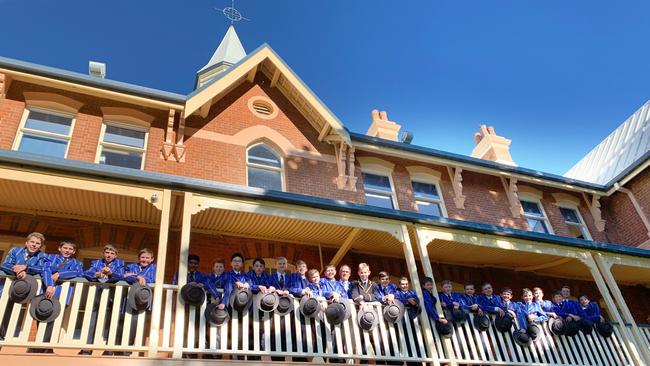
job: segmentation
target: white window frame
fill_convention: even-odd
[[[524,210],[523,205],[521,205],[521,211],[523,216],[526,220],[528,225],[528,219],[543,220],[548,230],[548,234],[555,235],[554,231],[547,214],[541,201],[539,198],[532,195],[528,195],[523,193],[519,194],[519,198],[520,202],[525,201],[537,204],[543,217],[534,216],[532,215],[528,215]],[[531,229],[530,225],[528,231],[532,231],[532,227]]]
[[[281,186],[282,192],[286,191],[285,180],[285,164],[283,156],[274,148],[269,144],[264,142],[260,142],[250,145],[246,150],[246,154],[245,158],[246,166],[246,187],[257,188],[259,187],[251,187],[249,184],[249,167],[266,170],[280,172]],[[253,148],[260,145],[263,145],[273,152],[280,161],[280,168],[254,163],[249,162],[249,151]]]
[[[73,133],[76,120],[76,115],[70,113],[62,112],[40,107],[26,107],[23,112],[17,133],[12,146],[12,150],[18,151],[21,142],[26,131],[28,134],[35,135],[55,138],[62,139],[66,139],[67,143],[65,151],[64,158],[67,158]],[[54,115],[71,119],[70,129],[68,135],[65,135],[27,128],[25,126],[27,120],[31,111]]]
[[[392,174],[387,174],[386,172],[378,171],[370,169],[362,169],[362,173],[366,174],[370,174],[385,177],[387,177],[389,181],[390,187],[391,192],[389,193],[385,191],[369,188],[366,186],[365,181],[363,182],[364,188],[364,197],[368,193],[384,196],[389,195],[391,199],[393,205],[393,209],[399,210],[399,207],[395,190],[395,186],[393,181]],[[372,207],[378,207],[377,205]]]
[[[563,214],[560,212],[563,220],[567,226],[572,226],[579,227],[584,236],[584,240],[592,240],[592,238],[588,228],[577,206],[564,203],[557,203],[558,208],[570,209],[575,211],[577,217],[580,222],[579,224],[570,222],[567,222],[564,218]]]
[[[394,210],[400,210],[397,198],[393,176],[394,164],[386,160],[374,157],[362,157],[364,156],[356,158],[360,165],[362,173],[388,177],[390,185],[390,195]],[[367,192],[368,192],[385,196],[388,192],[379,190],[367,189],[364,180],[363,184],[364,190],[364,198]],[[371,207],[377,207],[376,205]],[[367,205],[367,198],[366,203]]]
[[[122,122],[110,121],[103,121],[96,152],[95,163],[99,164],[102,151],[104,147],[106,147],[112,150],[135,152],[142,152],[142,160],[140,170],[144,170],[147,154],[147,150],[149,133],[149,129],[145,127]],[[107,142],[104,142],[105,133],[107,125],[134,130],[141,132],[144,132],[144,148],[140,148]]]
[[[420,201],[435,203],[439,205],[442,217],[448,217],[448,215],[445,204],[440,187],[439,180],[435,179],[436,180],[431,180],[419,178],[411,178],[411,183],[415,182],[423,184],[429,184],[435,186],[436,190],[438,194],[438,199],[429,198],[423,197],[416,197],[416,193],[412,186],[413,192],[413,199],[415,203],[416,207],[419,213],[419,207],[417,206],[417,202]]]

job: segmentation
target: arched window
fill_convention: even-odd
[[[282,180],[282,172],[283,168],[282,159],[272,148],[262,143],[250,147],[247,152],[247,185],[251,187],[255,187],[271,190],[283,191],[283,187]]]

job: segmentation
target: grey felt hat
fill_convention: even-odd
[[[33,298],[30,305],[30,314],[32,318],[40,322],[47,323],[54,321],[59,315],[61,311],[61,306],[60,301],[56,298],[48,299],[42,294]]]
[[[271,312],[275,311],[279,303],[279,297],[276,292],[271,292],[273,293],[258,294],[255,298],[256,308],[264,312]]]
[[[393,303],[388,304],[384,306],[383,311],[383,315],[384,319],[390,323],[397,323],[403,318],[405,310],[404,304],[398,300],[394,300]]]
[[[302,315],[308,318],[312,318],[316,317],[321,310],[320,304],[316,298],[304,296],[300,299],[300,304],[299,308]]]
[[[127,305],[132,309],[136,311],[140,311],[148,309],[151,305],[153,298],[153,294],[151,289],[147,286],[142,286],[137,282],[130,286],[127,298]]]
[[[38,288],[38,283],[35,277],[30,275],[26,275],[23,279],[16,279],[13,281],[9,290],[9,297],[13,302],[21,304],[25,304],[30,302],[36,295]]]

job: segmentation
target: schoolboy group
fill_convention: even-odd
[[[423,301],[410,287],[408,278],[401,277],[397,286],[391,282],[388,272],[379,272],[379,284],[370,279],[370,267],[365,262],[358,265],[358,280],[351,281],[351,266],[341,265],[338,270],[334,265],[325,266],[322,279],[318,270],[309,268],[303,260],[295,261],[296,273],[289,273],[287,258],[276,257],[276,271],[272,274],[267,272],[264,258],[254,258],[251,271],[244,273],[244,255],[235,252],[230,259],[231,270],[226,271],[224,259],[214,260],[212,273],[206,274],[198,271],[200,259],[197,255],[188,255],[187,283],[181,290],[181,298],[187,303],[201,306],[207,299],[206,318],[218,326],[229,319],[229,312],[249,309],[256,293],[257,308],[263,311],[284,314],[294,311],[292,298],[300,298],[299,311],[306,317],[314,317],[322,311],[330,323],[340,324],[350,316],[344,300],[350,299],[359,307],[357,323],[362,329],[372,330],[379,319],[368,303],[382,302],[384,320],[398,322],[405,316],[415,317],[424,309],[442,337],[453,335],[453,324],[461,324],[473,317],[472,325],[483,332],[491,327],[492,319],[486,315],[494,315],[494,326],[498,331],[510,332],[513,327],[517,328],[513,335],[516,343],[525,346],[536,339],[544,322],[552,334],[574,336],[580,331],[589,335],[594,328],[604,337],[610,336],[614,328],[602,317],[598,304],[582,294],[577,301],[571,299],[570,287],[565,286],[554,294],[551,302],[545,299],[541,288],[523,289],[521,302],[513,302],[510,288],[504,288],[498,297],[489,283],[482,284],[482,294],[476,294],[474,285],[466,283],[463,294],[452,292],[452,281],[444,280],[439,297],[444,316],[437,313],[432,279],[425,276],[422,287]],[[118,256],[118,249],[110,244],[103,247],[103,257],[93,261],[86,271],[75,257],[76,245],[66,241],[59,243],[58,254],[44,254],[45,236],[36,232],[28,235],[24,247],[15,247],[10,250],[0,269],[7,275],[16,276],[9,291],[10,300],[19,303],[31,302],[31,316],[42,322],[54,321],[60,311],[59,298],[63,281],[70,280],[134,285],[129,292],[129,304],[135,311],[143,311],[151,308],[151,291],[146,285],[155,282],[156,267],[153,250],[140,249],[138,262],[126,265]],[[37,290],[36,277],[42,278],[43,288]],[[173,277],[173,284],[178,284],[178,273]],[[0,336],[4,336],[5,329],[0,329]],[[0,324],[4,325],[7,319],[0,319]],[[142,290],[139,294],[134,288]]]

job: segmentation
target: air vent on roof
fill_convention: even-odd
[[[89,61],[89,75],[94,77],[105,78],[106,74],[106,64],[104,63],[93,61]]]
[[[408,131],[401,131],[399,134],[399,141],[405,144],[409,144],[411,143],[414,136],[412,132]]]

